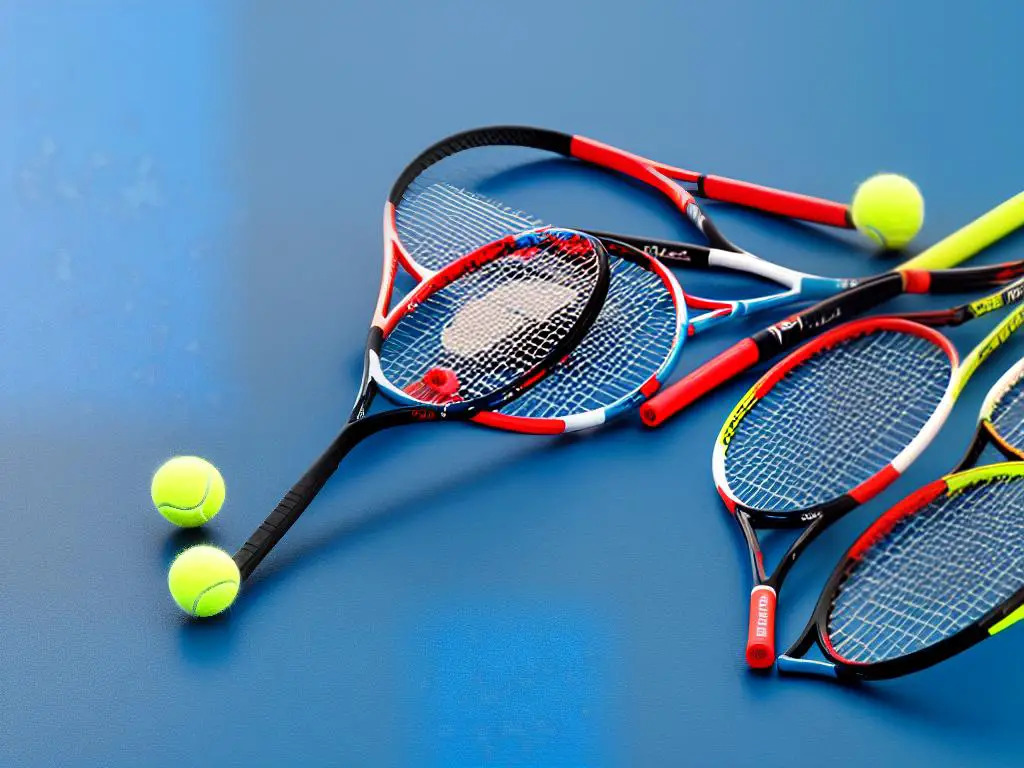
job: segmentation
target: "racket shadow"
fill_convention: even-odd
[[[167,536],[163,548],[163,559],[166,569],[177,555],[186,549],[201,544],[212,544],[218,546],[223,545],[218,540],[218,536],[213,530],[213,526],[208,527],[177,529]]]
[[[925,673],[912,680],[864,683],[839,680],[822,676],[791,676],[780,679],[777,673],[771,676],[757,675],[747,679],[770,677],[772,685],[824,685],[892,718],[892,722],[910,721],[931,728],[940,727],[945,731],[973,743],[983,734],[991,738],[1009,738],[1016,735],[1019,725],[1015,717],[997,706],[988,707],[980,703],[990,695],[990,668],[987,675],[979,669],[966,690],[964,675],[956,672],[945,677],[954,681],[956,685],[943,685],[941,678],[945,673],[940,665],[930,673]],[[1006,681],[1012,686],[1014,681]]]
[[[257,571],[244,587],[245,595],[227,612],[199,620],[184,616],[175,609],[173,614],[181,621],[179,641],[183,656],[196,666],[214,668],[232,661],[237,638],[243,633],[241,621],[262,594],[266,594],[294,577],[300,577],[304,569],[319,561],[319,555],[342,553],[346,549],[394,527],[432,513],[437,506],[429,502],[452,492],[450,480],[440,480],[432,485],[422,487],[379,508],[348,518],[314,540],[299,542]],[[492,477],[514,469],[525,462],[542,460],[554,453],[573,448],[579,443],[613,429],[627,428],[623,420],[593,430],[563,435],[556,438],[526,438],[531,444],[521,449],[497,457],[485,465],[467,469],[467,478],[459,487],[470,489],[489,484]],[[194,544],[205,543],[223,546],[222,537],[203,528],[177,530],[165,541],[164,554],[168,564],[178,552]],[[324,503],[330,503],[331,489],[324,490]],[[630,428],[640,434],[645,433],[639,425],[631,423]]]
[[[433,514],[453,491],[450,476],[392,500],[383,506],[347,515],[345,520],[312,540],[300,541],[255,572],[244,586],[245,595],[233,607],[230,613],[237,618],[244,615],[260,596],[302,573],[303,569],[319,562],[324,555],[336,555],[373,537],[420,517]],[[575,444],[574,435],[564,435],[557,439],[541,439],[545,441],[497,457],[479,466],[464,468],[464,479],[459,482],[459,493],[490,485],[494,477],[514,470],[517,465],[541,459]],[[328,487],[323,494],[325,504],[331,504],[331,491]],[[334,501],[336,510],[341,503]]]

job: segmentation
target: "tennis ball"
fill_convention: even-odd
[[[171,566],[168,575],[168,585],[171,595],[182,610],[194,617],[209,617],[224,611],[234,602],[240,587],[240,572],[232,557],[221,549],[207,545],[197,545],[185,550],[176,557]]]
[[[162,465],[154,475],[151,486],[151,496],[158,511],[168,520],[178,526],[187,527],[200,526],[214,517],[219,511],[225,498],[225,484],[220,472],[206,460],[192,456],[180,456],[171,459]]]
[[[922,195],[916,185],[906,177],[896,174],[885,173],[873,176],[861,184],[855,192],[851,206],[853,221],[857,229],[871,237],[888,249],[898,249],[903,247],[915,237],[922,227],[924,218],[924,203]]]

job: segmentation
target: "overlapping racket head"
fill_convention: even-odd
[[[926,429],[948,397],[957,360],[955,350],[935,330],[897,319],[848,326],[840,339],[833,335],[822,336],[779,365],[748,394],[725,427],[716,447],[714,462],[716,484],[727,502],[775,519],[812,514],[850,494],[856,494],[889,465]]]
[[[927,652],[977,622],[1024,588],[1024,463],[990,465],[948,477],[923,489],[880,519],[854,546],[832,593],[823,638],[837,660],[853,664],[877,664]]]
[[[607,298],[598,317],[585,339],[553,373],[518,399],[495,413],[480,414],[479,423],[520,432],[555,433],[592,427],[632,408],[655,391],[670,373],[684,341],[687,313],[682,291],[668,269],[643,252],[618,241],[607,239],[601,241],[609,251],[611,276]],[[488,241],[541,225],[539,219],[446,180],[466,176],[445,161],[426,168],[409,182],[392,212],[395,246],[421,271],[431,272]]]
[[[297,481],[233,557],[242,579],[247,579],[304,512],[347,455],[363,439],[384,429],[426,421],[470,420],[512,401],[548,375],[585,337],[603,306],[610,280],[607,250],[598,240],[580,232],[547,228],[498,239],[466,254],[423,280],[389,311],[397,265],[386,253],[383,277],[366,347],[363,377],[349,421],[324,452]],[[372,414],[368,412],[377,391],[386,391],[399,406]]]
[[[712,467],[717,489],[738,524],[750,551],[754,586],[751,593],[746,658],[752,668],[770,668],[775,657],[774,630],[777,595],[796,559],[826,527],[894,482],[936,436],[968,379],[981,364],[1024,323],[1024,307],[1016,305],[962,361],[952,343],[928,324],[955,325],[1022,301],[1024,281],[1016,281],[994,294],[946,311],[869,317],[836,326],[779,362],[742,398],[724,424],[714,448]],[[770,573],[766,568],[756,528],[792,528],[802,530]]]
[[[576,231],[547,228],[498,239],[471,252],[475,255],[453,262],[422,284],[382,321],[367,353],[372,377],[396,401],[454,405],[472,402],[489,407],[511,395],[539,371],[550,369],[584,337],[600,310],[607,293],[609,270],[604,246],[595,239]]]
[[[882,516],[861,535],[838,565],[824,591],[804,637],[778,661],[783,671],[827,671],[831,674],[876,679],[900,675],[927,667],[1007,627],[1024,615],[1024,462],[1012,461],[958,471],[920,488]],[[1022,359],[993,386],[983,405],[975,446],[990,443],[1008,458],[1024,459],[1024,363]],[[799,658],[808,650],[813,631],[828,662],[814,662]],[[973,447],[967,454],[972,464],[982,451]]]

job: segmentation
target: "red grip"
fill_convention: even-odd
[[[643,423],[649,427],[656,427],[723,383],[730,380],[759,362],[760,354],[754,341],[749,338],[739,342],[702,365],[683,378],[666,388],[641,407],[640,412]]]
[[[751,595],[746,659],[749,666],[758,669],[771,668],[775,659],[774,636],[776,600],[776,592],[771,586],[759,585],[752,590]]]
[[[785,191],[719,176],[707,175],[703,181],[703,191],[706,196],[712,199],[738,204],[779,215],[848,229],[852,227],[848,206],[843,204],[820,198]]]

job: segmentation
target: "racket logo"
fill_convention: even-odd
[[[770,605],[771,599],[767,591],[761,591],[757,598],[755,606],[754,635],[756,639],[761,640],[768,638],[769,634]]]
[[[692,262],[689,249],[674,249],[663,245],[651,243],[644,246],[642,250],[647,255],[660,260],[665,260],[683,262]]]
[[[843,312],[842,307],[838,306],[829,314],[824,314],[818,315],[810,319],[805,323],[806,327],[813,329],[825,327],[832,324],[843,316]]]
[[[784,344],[784,336],[794,328],[810,331],[817,329],[827,328],[842,318],[844,309],[840,306],[835,306],[828,314],[800,315],[780,321],[767,329],[779,344]]]
[[[1019,310],[1018,310],[1004,327],[1000,328],[998,334],[979,352],[978,356],[977,365],[982,363],[1015,332],[1024,324],[1024,317]]]
[[[409,412],[412,418],[418,421],[427,421],[436,420],[440,415],[438,412],[427,408],[414,408]]]
[[[704,231],[705,216],[704,215],[697,206],[691,203],[686,205],[685,212],[695,226],[702,232]]]
[[[756,394],[752,391],[747,393],[739,403],[723,427],[719,439],[722,445],[728,446],[735,434],[741,421],[751,409],[757,401]]]
[[[767,329],[768,331],[779,344],[783,343],[783,338],[792,328],[800,328],[803,322],[798,318],[783,320]]]
[[[975,302],[971,305],[971,309],[977,314],[981,314],[998,309],[1004,304],[1004,298],[1001,294],[1000,296],[992,296],[981,299]],[[1021,294],[1019,288],[1006,294],[1007,300],[1012,301]]]
[[[1003,293],[983,298],[978,300],[969,306],[974,314],[978,315],[1001,308],[1005,305],[1018,303],[1024,295],[1024,285],[1017,285],[1015,284]]]

